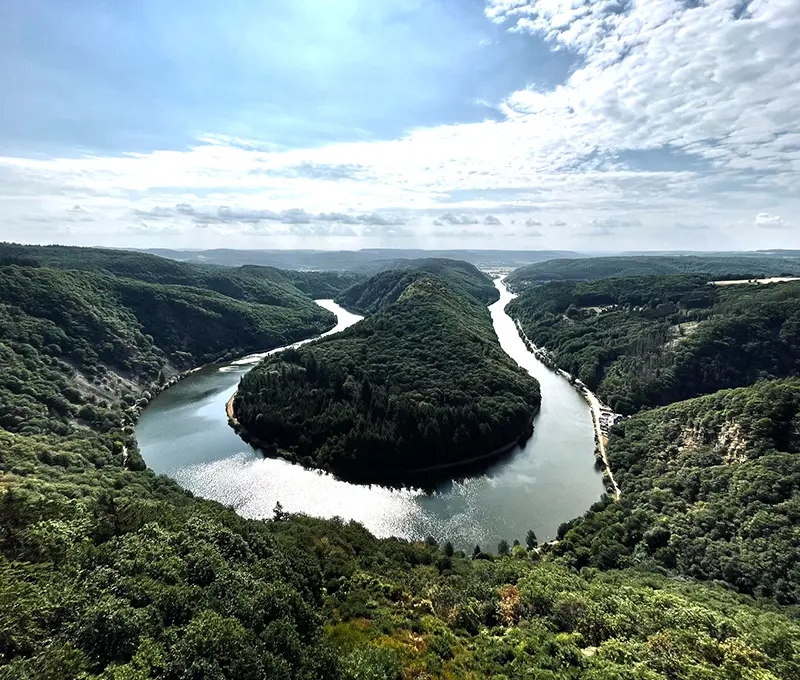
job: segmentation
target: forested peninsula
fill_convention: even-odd
[[[338,299],[356,309],[376,310],[374,315],[336,336],[268,358],[243,378],[232,406],[243,435],[273,456],[280,453],[304,465],[325,469],[347,480],[391,484],[431,483],[454,475],[472,464],[485,464],[529,436],[540,401],[538,383],[501,350],[484,303],[490,279],[465,263],[458,263],[445,274],[433,274],[425,269],[388,271],[342,294]],[[473,270],[468,278],[462,264]]]

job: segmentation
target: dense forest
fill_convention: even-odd
[[[384,282],[395,279],[395,272],[374,276],[375,291],[359,287],[354,299],[375,301],[381,311],[340,334],[266,359],[242,379],[233,410],[245,437],[272,455],[281,452],[297,462],[331,471],[345,479],[393,484],[426,482],[453,476],[451,467],[507,449],[531,431],[531,420],[539,405],[539,385],[501,350],[484,303],[443,278],[423,272],[398,272],[406,286],[401,295],[394,290],[387,301]],[[475,279],[484,276],[475,270]]]
[[[316,308],[309,298],[333,298],[336,294],[362,280],[363,276],[345,272],[305,272],[280,270],[272,267],[244,266],[237,268],[179,262],[140,252],[65,246],[33,246],[5,243],[0,243],[0,264],[14,264],[96,272],[152,283],[188,286],[197,289],[206,289],[237,300],[281,307]]]
[[[782,603],[800,603],[800,378],[779,381],[764,381],[753,386],[720,392],[656,409],[622,422],[612,433],[608,448],[611,464],[623,492],[621,503],[602,503],[583,518],[561,528],[556,553],[571,555],[573,566],[606,568],[653,563],[696,579],[721,581],[744,593],[773,598]]]
[[[447,281],[455,292],[470,296],[487,305],[493,303],[499,298],[499,294],[491,278],[469,263],[443,259],[428,259],[395,262],[391,268],[361,283],[356,284],[341,293],[336,299],[340,305],[363,314],[372,314],[394,302],[399,298],[412,282],[428,274],[432,274]]]
[[[656,255],[597,257],[577,259],[554,259],[517,268],[506,278],[512,290],[520,290],[528,286],[548,281],[575,280],[598,280],[603,278],[687,274],[704,274],[713,279],[744,279],[773,276],[800,276],[800,258],[790,257],[780,257],[754,253],[748,254],[703,256],[691,255]]]
[[[668,527],[667,549],[680,535],[698,563],[707,544],[716,556],[741,548],[719,532],[740,533],[748,574],[753,568],[746,553],[774,539],[791,554],[789,529],[798,522],[790,491],[789,453],[796,451],[797,381],[750,388],[690,402],[685,416],[678,405],[632,418],[611,444],[627,490],[622,503],[596,509],[599,517],[613,508],[634,515],[625,503],[640,492],[657,516],[642,545],[609,544],[617,537],[625,541],[635,521],[598,527],[604,540],[594,544],[581,524],[564,528],[561,544],[538,546],[534,534],[462,553],[448,543],[377,540],[358,524],[286,515],[277,504],[271,521],[246,520],[219,504],[192,497],[169,479],[144,470],[124,414],[137,395],[131,370],[103,351],[96,338],[120,339],[120,362],[158,361],[183,349],[162,347],[136,326],[146,321],[119,304],[108,274],[55,271],[40,267],[4,266],[0,285],[3,404],[19,398],[21,419],[0,421],[0,679],[5,680],[262,680],[374,680],[515,678],[617,680],[669,680],[680,678],[791,680],[800,676],[800,628],[797,608],[734,593],[737,561],[723,558],[724,571],[693,574],[683,563],[670,568],[660,552]],[[682,432],[672,421],[685,422],[698,433],[686,442],[697,455],[672,465],[656,451],[673,451],[671,440]],[[662,466],[680,499],[646,491],[649,465]],[[718,462],[730,447],[742,474],[725,478]],[[93,397],[92,366],[105,377],[105,403]],[[691,525],[680,533],[679,504],[691,505]],[[773,596],[791,601],[792,591],[774,581]],[[785,558],[766,553],[777,561],[769,576],[788,563]],[[155,290],[171,297],[177,290],[157,284]],[[621,570],[608,568],[617,562],[638,565]],[[720,583],[698,583],[693,578],[720,579]],[[667,575],[674,569],[687,576],[678,580]],[[628,454],[616,441],[631,441]],[[199,345],[199,356],[216,350]],[[756,596],[770,592],[756,583]]]
[[[800,374],[800,282],[754,285],[710,286],[704,276],[683,276],[612,278],[594,282],[553,282],[528,289],[509,305],[509,313],[520,321],[525,334],[536,344],[546,348],[554,364],[579,377],[617,412],[626,414],[723,389],[751,384],[761,378],[786,377]]]

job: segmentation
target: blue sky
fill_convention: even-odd
[[[379,246],[618,249],[799,247],[800,131],[800,0],[716,0],[707,2],[612,0],[321,0],[269,1],[29,0],[0,7],[0,71],[6,94],[0,113],[0,238],[35,242],[184,247],[354,247]]]

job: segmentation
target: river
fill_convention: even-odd
[[[244,443],[228,425],[224,405],[243,375],[264,355],[255,355],[228,364],[204,367],[156,397],[142,414],[135,431],[144,460],[153,471],[169,475],[197,495],[232,506],[241,515],[253,518],[270,517],[278,500],[286,511],[357,520],[379,537],[396,536],[415,540],[431,535],[441,542],[449,540],[457,547],[469,549],[478,544],[493,552],[500,538],[524,540],[527,530],[534,529],[540,541],[554,538],[559,524],[579,515],[604,494],[601,473],[594,469],[594,438],[591,412],[585,400],[563,379],[542,365],[525,347],[504,307],[513,297],[498,278],[499,301],[490,307],[493,324],[503,349],[541,383],[542,405],[532,437],[504,460],[477,477],[442,484],[432,493],[356,485],[276,459],[267,459]],[[338,324],[331,334],[357,322],[359,318],[327,300],[317,302],[338,315]]]

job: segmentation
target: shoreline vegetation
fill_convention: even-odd
[[[592,416],[595,444],[595,456],[602,464],[604,481],[607,493],[614,495],[616,501],[621,498],[621,491],[614,477],[607,453],[608,432],[603,429],[601,421],[601,412],[612,413],[612,418],[619,414],[614,414],[610,408],[604,405],[594,393],[581,381],[562,369],[557,367],[546,348],[538,347],[526,335],[518,319],[514,319],[515,326],[527,349],[544,365],[550,370],[569,382],[584,398],[589,406]]]
[[[466,474],[504,456],[532,435],[532,421],[541,404],[538,383],[506,355],[499,344],[485,302],[497,297],[491,278],[469,265],[436,262],[436,272],[407,270],[383,273],[338,298],[352,308],[374,311],[373,315],[343,333],[267,359],[242,378],[231,408],[240,436],[269,456],[287,458],[309,468],[323,469],[348,482],[429,488],[457,473]],[[486,296],[490,286],[496,295]]]
[[[526,288],[511,304],[510,314],[517,318],[529,339],[546,348],[553,364],[574,375],[615,412],[625,416],[719,390],[748,385],[765,378],[784,378],[800,374],[800,281],[750,285],[710,286],[708,275],[692,274],[603,279],[598,281],[562,281]]]

